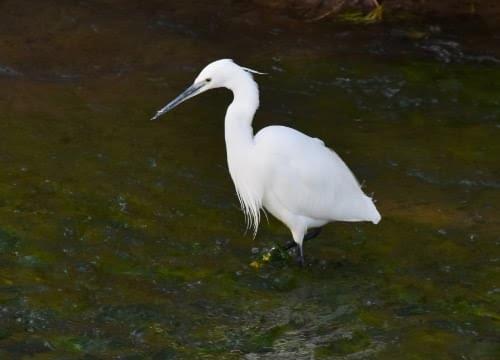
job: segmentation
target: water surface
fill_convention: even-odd
[[[191,359],[497,359],[499,354],[500,263],[500,50],[494,30],[450,21],[392,23],[370,27],[326,23],[305,25],[264,14],[243,3],[222,2],[216,10],[202,1],[173,4],[105,1],[39,3],[6,1],[1,4],[0,72],[0,357],[47,359]],[[226,56],[271,75],[259,78],[262,104],[254,124],[256,130],[273,123],[287,125],[321,138],[345,159],[369,193],[373,193],[383,217],[381,224],[333,224],[305,247],[308,266],[301,270],[291,258],[252,268],[249,264],[273,246],[289,240],[288,230],[274,219],[265,220],[255,241],[247,234],[226,165],[222,119],[231,95],[221,89],[187,102],[157,123],[148,121],[155,111],[185,88],[207,62]]]

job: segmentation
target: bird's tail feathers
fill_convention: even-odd
[[[366,195],[367,207],[366,205],[366,210],[367,220],[372,222],[373,224],[377,224],[381,221],[381,216],[374,203],[373,199],[367,196]]]

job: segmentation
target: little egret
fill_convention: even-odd
[[[291,232],[300,263],[304,265],[303,242],[317,236],[322,226],[333,221],[346,221],[350,222],[367,221],[377,224],[382,219],[371,198],[365,195],[355,177],[340,157],[319,139],[310,137],[294,129],[283,126],[270,126],[264,128],[254,135],[252,125],[254,115],[259,105],[259,94],[258,87],[251,73],[261,74],[256,71],[238,65],[230,59],[222,59],[211,63],[204,68],[190,87],[156,113],[152,120],[156,119],[186,100],[211,89],[226,88],[232,91],[234,97],[226,112],[225,121],[225,137],[228,166],[248,227],[252,229],[255,237],[260,220],[260,210],[264,208],[287,226]]]

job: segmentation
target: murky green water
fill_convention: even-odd
[[[1,6],[0,38],[0,358],[71,359],[242,359],[497,359],[500,353],[500,250],[500,74],[498,36],[483,29],[457,31],[454,23],[364,27],[325,24],[301,25],[259,14],[243,3],[222,2],[217,12],[200,0],[178,5],[111,1],[63,2],[5,1]],[[226,168],[222,118],[231,96],[223,91],[212,92],[185,104],[160,122],[148,122],[153,113],[185,87],[205,64],[220,57],[231,57],[243,64],[271,73],[260,78],[262,105],[254,128],[281,123],[321,137],[343,157],[376,198],[384,220],[379,224],[331,224],[319,238],[306,245],[307,268],[299,269],[292,259],[270,263],[256,271],[248,265],[267,249],[289,239],[288,231],[275,220],[263,224],[256,240],[244,234],[244,221]]]

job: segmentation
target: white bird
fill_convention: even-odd
[[[222,59],[211,63],[204,68],[189,88],[155,114],[152,121],[186,100],[211,89],[226,88],[232,91],[234,97],[226,112],[225,121],[225,137],[228,166],[248,227],[252,229],[255,238],[259,224],[261,209],[265,209],[288,227],[291,232],[300,262],[304,265],[303,242],[316,236],[324,225],[333,221],[346,221],[350,222],[367,221],[377,224],[382,219],[371,198],[365,195],[355,177],[340,157],[319,139],[311,137],[291,128],[283,126],[269,126],[262,129],[254,136],[252,125],[254,115],[259,106],[259,89],[251,73],[261,73],[238,65],[230,59]]]

